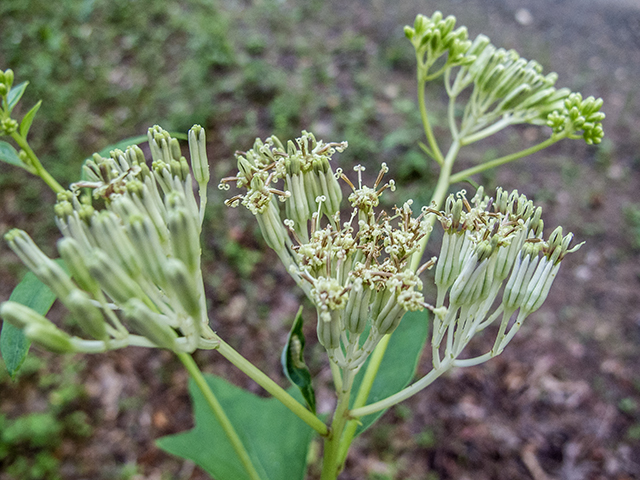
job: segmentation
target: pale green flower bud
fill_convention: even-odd
[[[146,296],[138,284],[108,255],[103,251],[99,249],[95,249],[89,255],[86,262],[90,273],[97,280],[101,287],[113,300],[117,304],[122,305],[132,298],[145,298]]]
[[[200,247],[199,230],[193,218],[188,213],[187,209],[182,207],[178,207],[169,209],[167,220],[167,225],[170,235],[173,255],[180,260],[186,265],[190,272],[195,272],[200,266],[200,256],[201,252]]]
[[[132,215],[129,219],[129,227],[127,231],[138,254],[138,260],[142,270],[156,285],[163,286],[165,283],[165,278],[163,265],[167,257],[162,247],[158,233],[152,221],[147,217],[140,215]]]
[[[546,299],[552,284],[557,274],[560,265],[559,261],[555,266],[554,262],[549,260],[544,256],[538,266],[528,286],[525,297],[526,299],[520,309],[528,315],[538,309]]]
[[[374,324],[380,335],[390,334],[397,328],[406,310],[394,300],[394,304],[392,308],[383,310]]]
[[[103,211],[94,217],[91,226],[92,233],[99,246],[103,250],[126,271],[129,276],[136,277],[140,272],[140,268],[135,250],[118,216],[112,212],[108,211]]]
[[[365,328],[367,320],[367,310],[364,311],[364,315],[362,315],[362,305],[365,300],[368,308],[368,301],[366,297],[370,297],[370,289],[367,287],[363,287],[363,282],[361,278],[357,278],[352,285],[343,315],[345,326],[350,333],[361,334]]]
[[[11,69],[7,69],[4,73],[4,83],[7,87],[9,89],[12,87],[14,79],[14,73]]]
[[[503,304],[506,312],[512,312],[521,307],[526,298],[528,286],[539,262],[538,252],[539,248],[534,244],[525,243],[521,252],[516,261],[504,291],[503,298]]]
[[[52,260],[47,258],[33,273],[46,285],[47,285],[58,298],[63,299],[76,287],[67,273],[57,263]]]
[[[189,146],[191,162],[193,170],[194,177],[197,183],[201,185],[206,185],[209,181],[210,177],[208,160],[206,150],[206,139],[204,129],[199,125],[194,125],[189,132]]]
[[[13,251],[28,268],[35,273],[36,270],[45,262],[49,259],[37,246],[26,232],[19,229],[12,229],[3,236],[5,240]]]
[[[57,248],[66,266],[76,283],[84,290],[90,292],[96,292],[99,288],[97,283],[90,273],[85,263],[80,245],[74,238],[68,237],[64,237],[58,241]]]
[[[184,263],[176,259],[168,259],[164,266],[164,271],[169,285],[172,290],[187,314],[197,321],[199,321],[201,316],[201,310],[200,295],[193,276],[188,271]]]
[[[31,323],[23,330],[26,337],[50,351],[56,353],[71,353],[76,351],[70,336],[52,324],[46,325]]]
[[[342,331],[337,312],[330,312],[325,308],[318,308],[318,313],[317,334],[319,342],[328,350],[339,348]]]
[[[103,340],[107,338],[105,319],[102,310],[95,305],[86,293],[78,289],[76,289],[69,294],[63,302],[72,314],[80,327],[85,333],[98,340]]]
[[[52,325],[50,321],[42,315],[38,313],[34,310],[26,306],[14,301],[7,301],[0,304],[0,316],[5,321],[9,322],[17,328],[22,329],[26,328],[29,324],[37,324],[47,326]]]
[[[124,305],[124,312],[125,316],[136,332],[147,338],[159,347],[173,350],[176,346],[176,340],[178,336],[175,330],[169,326],[167,322],[163,319],[163,316],[150,310],[142,301],[136,298],[133,298]]]
[[[276,253],[280,253],[284,251],[285,246],[289,240],[287,232],[280,218],[280,214],[276,205],[272,202],[270,202],[265,211],[256,215],[256,218],[260,227],[261,232],[268,246],[273,249]]]

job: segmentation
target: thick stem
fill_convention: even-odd
[[[323,467],[321,476],[321,480],[336,480],[338,475],[342,469],[343,463],[341,460],[340,447],[345,427],[349,418],[348,411],[351,390],[355,374],[352,370],[344,369],[342,379],[342,388],[337,391],[338,395],[338,400],[331,426],[330,434],[325,438],[323,460]]]
[[[241,355],[225,342],[220,339],[220,345],[217,350],[228,360],[252,379],[274,397],[276,398],[301,419],[322,436],[328,435],[329,431],[328,427],[315,415],[300,403],[269,377]]]
[[[260,480],[260,477],[255,468],[242,442],[215,395],[210,388],[200,370],[191,356],[186,353],[177,353],[177,355],[187,370],[201,392],[224,431],[232,446],[249,476],[253,480]]]
[[[385,335],[380,341],[369,358],[369,362],[366,369],[356,397],[353,403],[353,408],[358,408],[365,405],[373,384],[378,372],[389,342],[392,335]],[[346,426],[342,441],[340,443],[340,464],[344,464],[350,447],[358,427],[358,421],[352,419]]]

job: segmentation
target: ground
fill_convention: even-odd
[[[468,25],[471,37],[485,32],[497,46],[516,49],[522,56],[539,60],[547,71],[559,72],[559,85],[604,99],[606,141],[597,148],[566,141],[544,152],[478,179],[488,187],[518,188],[544,207],[546,228],[562,225],[587,243],[564,263],[545,306],[529,318],[520,333],[500,357],[480,366],[455,370],[415,397],[388,411],[379,423],[356,441],[341,479],[573,480],[640,479],[640,133],[640,7],[635,1],[555,0],[377,1],[324,6],[318,10],[319,23],[333,10],[338,17],[331,32],[319,25],[312,35],[327,35],[327,43],[351,35],[364,45],[338,51],[332,66],[340,98],[347,98],[356,81],[343,70],[359,67],[384,44],[391,67],[373,93],[377,122],[369,133],[379,140],[385,135],[376,130],[398,123],[397,98],[415,99],[413,66],[390,39],[401,37],[401,27],[419,13],[431,14],[435,8],[457,16],[459,25]],[[193,427],[187,388],[187,375],[170,353],[133,348],[96,356],[76,356],[66,360],[34,348],[34,355],[44,361],[14,383],[1,376],[0,413],[10,420],[26,413],[47,411],[65,383],[82,387],[60,407],[58,419],[73,411],[83,411],[91,432],[82,437],[70,427],[50,454],[59,461],[61,479],[203,480],[208,476],[195,466],[166,454],[153,445],[156,438]],[[284,386],[278,355],[302,295],[257,236],[251,217],[220,207],[221,195],[214,191],[205,227],[207,285],[214,328],[231,344]],[[0,234],[15,225],[30,230],[42,217],[38,211],[26,215],[15,200],[29,180],[18,175],[0,192]],[[207,123],[216,178],[231,173],[231,152],[251,146],[230,143],[229,127],[213,117]],[[214,352],[197,352],[196,359],[204,371],[221,375],[259,394],[264,392]],[[308,362],[317,382],[320,409],[328,410],[334,400],[328,388],[330,376],[318,345],[310,347]],[[3,245],[0,299],[5,301],[17,281],[18,264]],[[326,109],[301,128],[317,128],[327,137],[338,129]],[[500,138],[507,145],[534,140],[538,131],[521,127]],[[484,352],[492,342],[489,336],[476,339],[470,349]],[[420,192],[411,175],[429,175],[419,169],[406,174],[408,191]],[[51,195],[36,188],[35,203],[53,201]],[[286,69],[300,61],[283,55],[276,60]],[[53,246],[56,231],[51,228],[38,234]],[[59,377],[54,390],[44,379],[43,371]],[[426,357],[420,362],[418,375],[426,373],[431,365]],[[481,148],[500,150],[502,144],[495,142]],[[313,457],[310,478],[319,477]],[[242,118],[242,114],[222,113],[225,119]],[[427,95],[437,102],[440,93],[430,90]],[[22,447],[27,458],[38,450]],[[14,478],[0,471],[0,480]],[[63,376],[71,368],[73,380]],[[63,314],[54,308],[53,319]]]

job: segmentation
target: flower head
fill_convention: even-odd
[[[13,230],[4,236],[11,248],[42,282],[49,286],[76,319],[84,332],[91,340],[69,336],[46,320],[16,309],[10,302],[3,304],[2,317],[15,323],[23,322],[28,335],[48,348],[54,348],[44,340],[47,331],[74,351],[102,351],[132,344],[161,347],[179,351],[191,351],[197,348],[213,348],[218,344],[208,325],[200,267],[200,236],[203,200],[198,203],[193,192],[191,169],[178,144],[167,132],[156,126],[150,129],[148,135],[152,156],[150,168],[141,149],[136,146],[113,151],[108,159],[97,154],[83,166],[86,180],[71,185],[69,190],[59,195],[55,206],[56,222],[63,235],[57,246],[67,271],[43,254],[24,231]],[[204,147],[204,131],[196,125],[190,132],[190,151],[196,155],[193,166],[202,193],[208,177]],[[89,188],[91,195],[82,193]]]

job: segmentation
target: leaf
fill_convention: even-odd
[[[308,408],[315,414],[316,412],[316,404],[315,395],[311,380],[311,375],[305,363],[303,354],[305,345],[305,339],[302,330],[303,321],[302,312],[302,306],[298,311],[281,356],[281,363],[285,374],[292,383],[299,388]]]
[[[7,95],[8,110],[10,113],[23,95],[26,88],[29,83],[27,80],[11,88]]]
[[[42,100],[41,100],[33,106],[30,110],[23,118],[20,125],[20,135],[24,138],[26,138],[34,118],[42,103]]]
[[[109,145],[98,152],[99,155],[103,157],[110,157],[110,152],[117,149],[124,150],[129,146],[136,145],[146,142],[148,138],[146,134],[145,135],[141,135],[122,140],[114,144]]]
[[[0,161],[3,161],[12,165],[17,166],[22,168],[26,168],[25,164],[23,163],[14,147],[8,143],[4,141],[0,141]]]
[[[9,300],[17,302],[29,307],[42,315],[46,315],[56,298],[52,291],[37,278],[32,272],[28,272],[23,279],[16,287],[10,296]],[[5,362],[6,367],[11,377],[13,378],[26,358],[30,345],[30,343],[21,330],[7,322],[3,322],[2,330],[0,334],[0,352]]]
[[[406,313],[391,338],[367,400],[367,404],[376,402],[396,393],[406,387],[414,377],[418,362],[427,340],[428,328],[428,315],[426,311],[420,311]],[[381,416],[387,410],[383,410],[360,418],[361,425],[358,426],[357,435],[363,432]],[[359,374],[354,381],[353,392],[357,392],[369,362],[368,359],[361,369]],[[357,396],[353,394],[352,401]]]
[[[313,433],[312,429],[274,398],[264,399],[233,385],[218,377],[205,375],[207,382],[216,395],[241,439],[262,480],[303,480],[305,476],[308,447]],[[249,478],[221,427],[195,383],[191,381],[189,387],[190,394],[194,405],[195,427],[188,432],[162,437],[155,442],[160,448],[170,453],[193,461],[217,480],[244,480]]]

